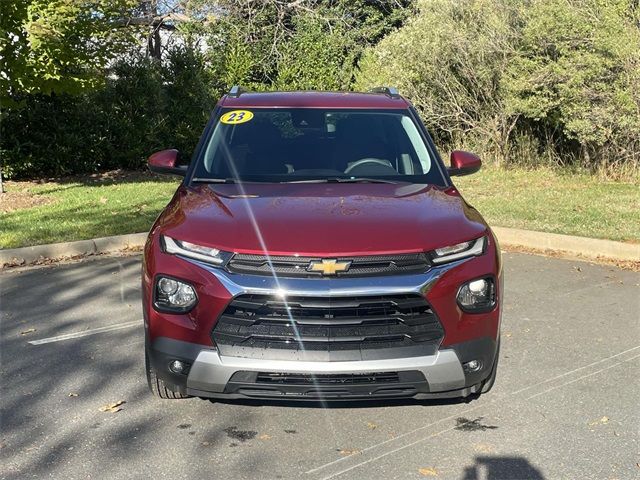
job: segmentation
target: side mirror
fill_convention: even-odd
[[[148,159],[148,167],[151,172],[162,174],[169,174],[181,176],[185,176],[188,167],[185,165],[178,165],[179,153],[177,149],[169,149],[153,153]]]
[[[482,163],[478,156],[470,152],[460,150],[456,150],[451,153],[450,157],[451,167],[448,168],[448,172],[450,176],[462,176],[472,174],[480,170]]]

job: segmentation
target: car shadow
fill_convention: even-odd
[[[534,467],[526,458],[522,457],[500,456],[480,456],[475,458],[474,464],[465,468],[462,480],[479,480],[483,479],[490,480],[543,480],[545,478],[538,468]]]

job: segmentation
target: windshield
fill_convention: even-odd
[[[223,110],[205,147],[205,153],[195,170],[193,181],[212,180],[282,182],[320,181],[390,181],[420,183],[445,184],[435,159],[420,133],[417,125],[406,110],[335,110],[293,108],[289,109],[263,109]]]

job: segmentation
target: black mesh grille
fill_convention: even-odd
[[[337,400],[410,397],[422,392],[429,392],[429,386],[423,373],[419,371],[400,371],[361,373],[303,374],[305,373],[240,371],[233,374],[226,386],[224,393],[240,395],[245,397],[262,398],[316,400],[322,398],[328,400]]]
[[[293,354],[318,352],[328,354],[318,359],[337,360],[353,360],[366,358],[379,358],[376,352],[386,349],[411,348],[417,349],[415,353],[405,352],[409,356],[428,353],[422,347],[428,345],[437,348],[444,334],[441,324],[423,297],[419,295],[365,296],[359,297],[288,297],[286,303],[282,298],[264,295],[241,295],[232,301],[219,319],[212,333],[214,341],[223,354],[267,358],[277,358],[283,355],[273,355],[274,351],[287,351]]]
[[[427,256],[423,253],[409,254],[381,255],[336,258],[339,260],[351,262],[349,269],[345,272],[338,272],[335,276],[342,277],[376,276],[413,273],[423,272],[428,269],[430,264]],[[307,270],[310,262],[323,260],[319,257],[270,256],[271,266],[265,255],[235,254],[227,265],[228,270],[232,272],[259,275],[271,275],[275,274],[282,277],[322,277],[322,272],[311,272]]]
[[[282,373],[265,373],[261,372],[257,374],[256,383],[269,384],[315,385],[343,385],[366,384],[396,383],[400,381],[398,372],[388,372],[357,374],[321,374],[317,375]]]

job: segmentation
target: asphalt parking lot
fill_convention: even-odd
[[[503,319],[501,361],[496,386],[491,393],[473,402],[421,402],[365,403],[332,405],[283,403],[213,402],[197,399],[170,401],[156,399],[148,392],[143,369],[143,333],[140,303],[140,257],[103,257],[79,263],[0,273],[1,350],[1,393],[0,478],[212,478],[337,479],[404,478],[474,479],[639,478],[640,318],[640,274],[607,266],[507,252],[505,259],[505,307]],[[102,406],[123,400],[117,412],[101,411]]]

